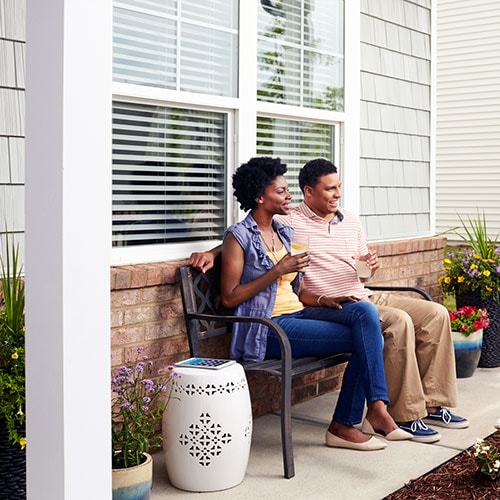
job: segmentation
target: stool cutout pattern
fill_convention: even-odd
[[[189,430],[188,434],[181,434],[179,438],[179,443],[183,446],[188,446],[190,455],[196,459],[201,466],[209,466],[213,458],[220,455],[223,451],[223,447],[229,444],[232,440],[231,434],[227,432],[223,432],[221,425],[212,421],[211,416],[207,413],[202,413],[198,423],[193,423],[189,426]]]
[[[196,395],[201,395],[212,396],[216,394],[230,394],[236,391],[243,390],[247,390],[247,383],[246,378],[243,378],[237,382],[232,381],[219,384],[212,384],[201,385],[190,383],[183,385],[174,380],[173,383],[173,392],[179,394],[185,394],[189,396]]]

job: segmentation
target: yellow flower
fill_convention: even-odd
[[[446,258],[444,260],[445,265],[446,264],[450,264],[452,263],[450,259]]]
[[[23,412],[20,406],[19,409],[16,415],[22,416],[23,414]]]
[[[438,283],[441,284],[443,280],[443,278],[444,277],[440,276],[438,278]]]
[[[450,284],[451,280],[449,276],[447,276],[444,278],[444,282],[447,284]]]
[[[470,267],[472,269],[476,269],[479,267],[475,264],[471,264]]]
[[[17,352],[14,352],[11,356],[11,358],[15,360],[18,359],[19,356]]]
[[[489,277],[491,273],[490,272],[489,270],[484,270],[482,274],[487,277]]]
[[[491,292],[493,289],[491,287],[487,286],[485,286],[485,289],[489,292]]]
[[[26,444],[26,439],[27,438],[24,437],[20,438],[19,443],[21,447],[21,451],[22,450],[25,448]]]
[[[462,276],[460,276],[457,278],[457,282],[460,283],[464,282],[465,280],[466,279]]]

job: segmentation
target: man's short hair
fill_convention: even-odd
[[[337,173],[337,167],[329,160],[322,158],[317,158],[306,163],[301,169],[299,173],[299,185],[302,192],[304,192],[304,187],[307,186],[314,187],[319,181],[321,177],[333,173]]]

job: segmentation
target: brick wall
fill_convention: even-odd
[[[144,351],[155,364],[156,369],[162,371],[167,365],[190,356],[183,319],[177,268],[187,261],[173,261],[141,265],[112,267],[111,272],[111,330],[112,366],[133,363],[138,345],[144,347]],[[369,244],[370,248],[377,251],[382,265],[373,283],[412,286],[417,286],[425,289],[439,301],[437,279],[442,267],[443,250],[446,244],[446,238],[427,238]],[[342,380],[343,366],[337,366],[324,371],[308,375],[294,382],[293,402],[299,402],[338,389]],[[251,376],[249,380],[254,416],[259,416],[279,407],[279,387],[270,377]],[[220,351],[213,355],[221,356]]]
[[[437,301],[442,302],[442,297],[439,290],[438,277],[442,271],[444,250],[447,242],[446,237],[431,237],[427,238],[375,243],[370,243],[369,248],[377,252],[381,266],[371,284],[384,284],[419,287],[427,291]]]

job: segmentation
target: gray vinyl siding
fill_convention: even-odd
[[[457,213],[464,217],[475,217],[479,211],[485,213],[491,238],[500,234],[500,2],[496,0],[485,0],[472,2],[463,0],[438,0],[437,84],[436,197],[436,231],[443,231],[460,224]],[[453,235],[449,235],[449,240],[457,240]]]
[[[431,117],[431,1],[371,0],[361,0],[361,103],[360,214],[369,240],[390,239],[428,235],[431,228],[430,188],[431,184],[431,153],[430,149]]]
[[[23,255],[24,231],[24,172],[25,94],[25,2],[21,0],[0,0],[0,248],[4,246],[6,228],[12,235],[12,239],[20,244],[21,255]]]

